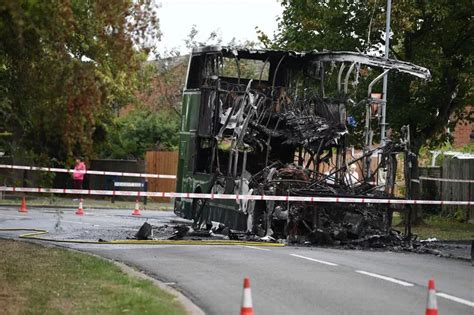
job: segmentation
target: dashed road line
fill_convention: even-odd
[[[247,248],[254,249],[264,251],[271,251],[270,249],[257,247],[255,246],[242,246]]]
[[[396,279],[394,278],[381,275],[365,271],[360,270],[356,270],[356,272],[362,274],[380,279],[388,281],[394,283],[404,286],[409,287],[414,286],[414,284]]]
[[[474,307],[474,302],[470,301],[460,298],[440,292],[437,292],[436,295],[440,297],[466,305],[472,307]]]
[[[295,254],[290,254],[290,256],[292,256],[304,259],[315,262],[331,266],[337,266],[339,265],[331,262],[315,259],[308,257],[303,256]]]

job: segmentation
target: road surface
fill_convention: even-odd
[[[474,267],[466,261],[419,254],[332,249],[328,248],[288,247],[270,248],[246,246],[110,245],[61,244],[126,263],[180,290],[208,314],[238,314],[240,308],[243,278],[250,277],[254,310],[258,314],[424,314],[426,305],[428,279],[432,277],[436,280],[437,297],[440,314],[474,314]],[[18,213],[16,208],[0,207],[0,228],[41,228],[53,231],[52,236],[69,238],[73,236],[93,235],[99,229],[111,227],[118,230],[125,230],[139,226],[146,220],[153,225],[164,224],[175,216],[169,212],[144,212],[142,217],[131,217],[131,210],[86,210],[86,215],[82,217],[74,215],[74,209],[66,210],[59,217],[53,209],[34,209],[25,214]],[[0,237],[15,237],[19,232],[0,232]],[[59,219],[61,228],[54,232]]]

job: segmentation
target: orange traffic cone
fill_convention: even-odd
[[[135,208],[132,213],[132,215],[137,215],[137,216],[141,215],[139,204],[139,200],[137,197],[136,201]]]
[[[245,277],[244,280],[243,290],[242,303],[240,315],[254,315],[250,285],[250,281],[248,277]]]
[[[26,201],[25,197],[23,197],[19,211],[20,212],[27,213],[28,211],[26,205]]]
[[[436,295],[435,284],[433,277],[429,280],[428,287],[428,295],[426,311],[426,315],[438,315],[438,311]]]
[[[83,199],[81,198],[79,202],[79,206],[76,212],[75,211],[76,215],[84,215],[83,204]]]

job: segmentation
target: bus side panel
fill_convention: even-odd
[[[188,133],[180,132],[179,155],[177,172],[176,192],[190,192],[187,187],[185,178],[191,165],[188,164],[189,158],[191,156],[189,153],[189,145],[194,142],[195,137],[193,137]],[[191,206],[182,198],[175,198],[175,212],[178,216],[185,217],[187,213],[190,213]]]
[[[200,121],[201,109],[201,92],[197,90],[186,90],[183,95],[182,112],[182,119],[180,137],[178,167],[176,192],[196,192],[209,193],[212,185],[211,181],[213,176],[207,173],[196,173],[195,165],[198,147],[198,139],[197,132],[199,129],[199,124],[204,122]],[[208,222],[212,221],[225,222],[233,229],[246,230],[246,224],[247,218],[246,214],[240,211],[238,205],[235,200],[206,200],[204,208],[204,216]],[[175,198],[175,213],[180,216],[187,219],[193,219],[192,214],[192,206],[193,200],[186,198]]]
[[[201,98],[201,91],[184,91],[183,97],[182,110],[182,117],[181,132],[191,132],[196,133],[198,128],[200,108]]]
[[[182,110],[182,116],[179,149],[179,155],[177,177],[176,192],[193,192],[193,184],[192,175],[194,171],[194,159],[196,148],[196,131],[198,127],[200,106],[201,94],[199,91],[184,91],[183,95]],[[177,198],[175,200],[175,213],[181,217],[190,218],[192,201],[187,199]]]

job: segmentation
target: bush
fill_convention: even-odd
[[[108,136],[107,144],[101,155],[103,158],[126,159],[143,159],[146,151],[155,150],[176,150],[178,145],[179,135],[180,118],[177,113],[170,110],[163,110],[158,112],[154,112],[148,109],[136,109],[124,116],[118,117],[112,125],[108,127]]]

